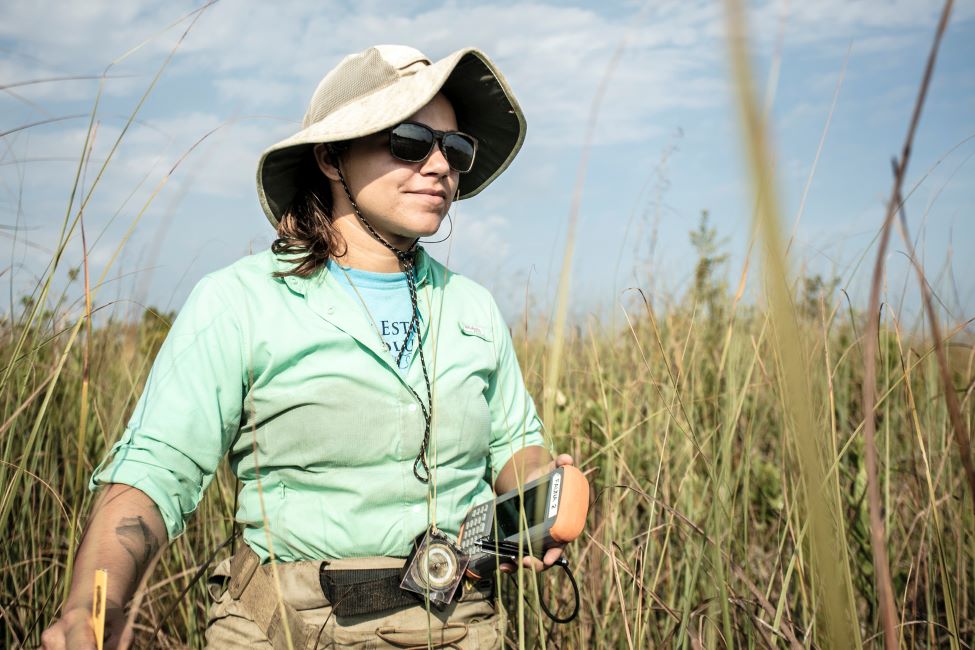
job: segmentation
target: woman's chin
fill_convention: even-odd
[[[436,234],[439,230],[442,223],[442,219],[439,215],[434,218],[424,219],[410,225],[408,232],[404,232],[403,234],[414,239],[419,238],[429,237]]]

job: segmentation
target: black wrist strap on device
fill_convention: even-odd
[[[569,579],[573,589],[574,597],[574,607],[572,613],[566,617],[558,617],[551,612],[546,605],[540,586],[539,601],[543,612],[554,622],[558,624],[565,624],[574,620],[578,615],[580,607],[580,594],[577,582],[569,566],[568,562],[564,556],[560,556],[552,566],[559,566],[565,573]],[[524,554],[525,548],[513,542],[485,539],[478,542],[482,550],[514,563],[517,565],[519,556]]]
[[[539,602],[544,613],[554,622],[558,624],[566,624],[574,620],[578,615],[580,608],[580,594],[578,585],[570,568],[566,559],[560,556],[552,566],[559,566],[566,574],[572,586],[574,595],[574,607],[572,613],[566,617],[562,618],[556,616],[549,610],[545,603],[545,598],[539,592]]]

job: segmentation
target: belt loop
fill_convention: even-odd
[[[246,544],[244,543],[232,559],[230,568],[231,578],[230,582],[227,588],[230,595],[234,600],[239,600],[241,595],[246,588],[260,564],[260,560],[256,553]]]
[[[315,630],[303,623],[300,615],[293,606],[286,601],[280,600],[268,568],[261,569],[259,557],[245,542],[231,560],[231,580],[227,588],[228,592],[233,599],[240,602],[251,620],[262,630],[275,650],[307,650],[316,640]],[[288,644],[288,635],[292,642]]]

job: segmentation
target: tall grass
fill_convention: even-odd
[[[539,598],[566,608],[572,592],[557,573],[506,578],[501,592],[511,614],[507,636],[512,647],[611,648],[680,647],[880,647],[883,630],[867,491],[876,480],[898,644],[904,647],[970,647],[975,641],[975,521],[956,438],[959,420],[967,432],[975,419],[975,342],[963,322],[944,327],[942,366],[924,321],[911,327],[886,308],[868,347],[864,338],[870,317],[819,284],[791,277],[777,215],[759,128],[750,134],[759,200],[768,296],[749,303],[725,290],[719,254],[703,226],[695,240],[701,253],[694,285],[677,297],[628,293],[620,330],[593,319],[568,326],[562,309],[553,324],[539,318],[513,329],[529,388],[543,407],[554,447],[574,455],[595,489],[587,531],[568,551],[583,596],[579,619],[568,626],[553,626],[536,612]],[[0,527],[6,534],[0,549],[0,646],[37,646],[42,628],[57,616],[91,497],[83,488],[96,463],[123,429],[173,315],[146,310],[141,319],[112,320],[92,328],[90,314],[100,306],[93,288],[76,288],[89,302],[82,318],[48,296],[57,258],[22,312],[0,322]],[[186,531],[159,560],[133,613],[139,646],[201,647],[208,595],[196,576],[212,557],[227,554],[236,485],[225,464]],[[876,477],[868,474],[864,431],[871,414],[875,425]],[[875,367],[876,404],[864,405],[864,387],[871,362]],[[82,223],[83,209],[68,207],[65,232]],[[944,374],[957,396],[957,414],[946,407]]]
[[[807,542],[811,520],[805,515],[803,479],[784,401],[782,350],[771,334],[768,310],[733,305],[727,296],[700,303],[691,292],[682,300],[653,308],[639,299],[628,311],[628,327],[614,332],[593,321],[568,333],[560,396],[549,426],[558,448],[574,454],[593,484],[595,499],[586,534],[569,552],[583,592],[579,622],[563,627],[545,626],[551,647],[705,647],[781,645],[835,647],[846,640],[827,644],[816,590],[817,568]],[[120,430],[139,393],[153,355],[165,333],[167,320],[148,312],[140,323],[112,322],[92,331],[87,435],[78,447],[77,419],[83,384],[83,353],[65,334],[52,338],[52,322],[27,333],[29,355],[15,362],[2,394],[3,464],[22,475],[21,487],[2,496],[11,513],[0,553],[0,633],[4,647],[38,644],[40,628],[57,614],[72,548],[90,497],[75,490]],[[954,627],[961,648],[975,635],[975,551],[973,523],[931,343],[890,314],[878,336],[878,444],[891,569],[901,635],[907,647],[947,645]],[[850,612],[866,646],[879,645],[879,624],[870,547],[862,427],[862,317],[825,297],[800,296],[799,347],[808,364],[808,386],[820,408],[814,415],[829,443],[828,466],[844,531],[843,549],[832,549],[836,571],[850,575]],[[159,647],[201,646],[207,595],[199,583],[190,588],[167,621],[159,618],[230,531],[235,484],[224,467],[184,535],[164,555],[149,582],[136,622],[142,641],[160,624]],[[967,421],[974,419],[970,388],[975,380],[973,341],[955,327],[948,346]],[[545,341],[520,337],[517,342],[532,392],[542,395]],[[569,590],[556,574],[544,576],[542,597],[568,605]],[[6,323],[0,348],[4,365],[23,326]],[[60,378],[43,413],[40,398],[63,359]],[[536,620],[524,622],[527,648],[539,643]],[[37,444],[26,446],[33,430]]]

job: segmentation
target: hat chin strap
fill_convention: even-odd
[[[380,235],[363,216],[354,199],[342,172],[340,164],[335,164],[341,183],[358,219],[372,236],[395,255],[404,271],[411,300],[412,312],[410,323],[396,363],[398,368],[411,336],[416,332],[417,338],[417,350],[426,387],[427,399],[426,405],[410,384],[405,384],[418,403],[424,416],[425,430],[419,453],[414,462],[413,471],[414,475],[420,482],[427,484],[430,480],[430,470],[427,457],[432,421],[432,390],[422,345],[422,337],[419,333],[419,321],[416,285],[415,262],[419,238],[415,239],[407,251],[403,251],[395,247]]]

